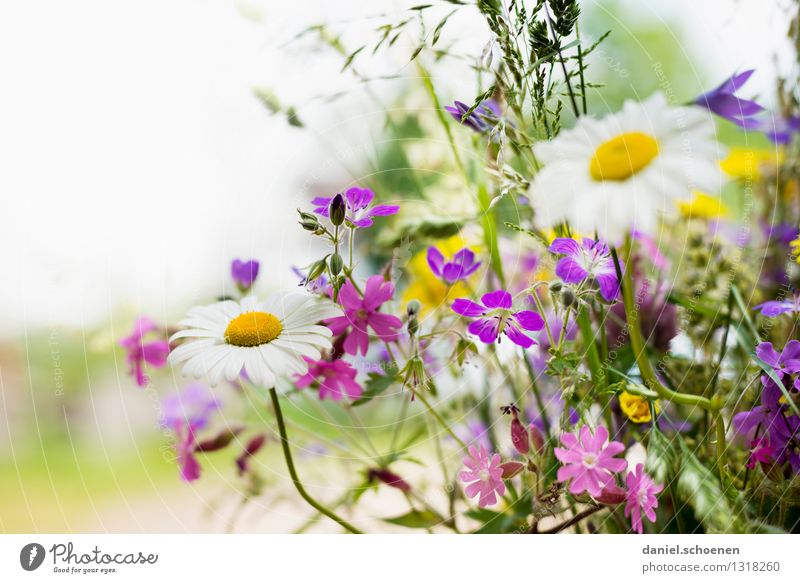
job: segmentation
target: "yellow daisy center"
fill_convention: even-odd
[[[593,179],[597,181],[609,180],[618,181],[623,181],[644,169],[659,153],[658,143],[652,136],[639,132],[627,132],[619,135],[601,144],[596,150],[590,162],[589,170]]]
[[[224,333],[224,339],[229,344],[242,347],[253,347],[268,343],[277,338],[283,329],[282,325],[278,317],[270,313],[264,312],[252,311],[241,314],[229,322]]]

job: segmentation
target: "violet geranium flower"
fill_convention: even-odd
[[[715,89],[699,96],[694,103],[699,106],[706,108],[715,114],[741,127],[753,130],[756,120],[752,117],[765,109],[754,101],[740,98],[735,94],[746,82],[755,71],[751,69],[731,76]]]
[[[579,434],[563,433],[560,438],[563,448],[554,448],[555,457],[565,465],[557,471],[558,482],[565,482],[570,480],[569,491],[574,494],[579,494],[585,491],[595,497],[600,495],[604,487],[613,482],[614,473],[624,471],[627,467],[627,461],[613,457],[624,450],[624,445],[616,441],[608,442],[608,430],[600,425],[593,434],[587,425],[582,425]]]
[[[767,301],[754,307],[754,310],[759,310],[761,314],[769,318],[773,318],[785,314],[800,314],[800,294],[796,294],[791,299]]]
[[[446,261],[442,253],[435,247],[429,247],[427,251],[427,258],[428,264],[431,270],[437,277],[441,278],[446,285],[452,285],[460,280],[467,278],[475,272],[482,263],[479,261],[475,261],[475,256],[474,252],[467,248],[460,249],[450,260]]]
[[[570,238],[556,238],[549,247],[550,251],[564,256],[556,264],[556,274],[566,283],[577,284],[593,277],[599,285],[601,294],[606,301],[613,301],[619,294],[620,288],[613,259],[607,245],[601,241],[596,241],[590,238],[586,238],[580,243]]]
[[[399,335],[399,331],[402,327],[402,321],[396,316],[379,312],[381,305],[390,300],[394,293],[394,285],[378,274],[367,278],[363,299],[351,281],[347,281],[340,290],[339,300],[345,312],[344,316],[335,317],[325,322],[334,335],[339,335],[351,329],[343,344],[345,352],[354,355],[360,352],[363,356],[367,353],[369,342],[368,328],[372,328],[378,338],[386,342],[395,341]]]
[[[503,470],[501,466],[501,458],[499,454],[489,454],[483,446],[478,447],[470,446],[468,455],[462,460],[468,470],[459,472],[459,480],[465,483],[465,494],[470,498],[479,496],[478,503],[479,507],[487,507],[497,503],[498,497],[505,495],[505,485],[502,479]]]
[[[794,375],[800,371],[800,341],[792,340],[788,342],[780,353],[776,351],[771,342],[761,342],[756,348],[756,356],[771,367],[779,376]],[[794,387],[800,390],[800,379],[794,380]],[[763,378],[761,382],[766,382]]]
[[[635,472],[629,472],[626,479],[627,492],[624,513],[626,517],[630,516],[633,529],[641,535],[643,531],[642,514],[653,523],[656,519],[655,510],[658,506],[657,494],[663,490],[663,485],[656,485],[652,479],[644,472],[644,467],[641,463],[636,465]]]
[[[504,290],[498,290],[484,294],[481,298],[482,305],[476,303],[464,298],[455,299],[451,308],[455,312],[463,316],[471,318],[479,318],[468,325],[468,331],[472,334],[477,335],[482,342],[489,344],[499,340],[501,334],[505,334],[512,342],[524,348],[529,348],[536,342],[521,330],[538,331],[543,329],[544,321],[538,313],[528,310],[512,311],[512,297],[510,293]]]
[[[198,384],[191,384],[181,391],[166,398],[163,403],[163,416],[162,425],[174,431],[177,439],[175,444],[176,454],[182,477],[185,481],[194,481],[200,477],[201,467],[195,456],[197,441],[196,436],[198,432],[206,426],[211,415],[220,407],[220,403],[204,385]]]
[[[382,205],[370,206],[375,196],[373,191],[367,188],[351,187],[344,192],[346,207],[345,223],[352,228],[365,228],[373,225],[373,217],[394,215],[398,212],[400,207],[396,205]],[[317,197],[311,201],[316,207],[313,212],[321,216],[329,217],[329,207],[333,197]]]
[[[231,275],[239,290],[243,293],[250,289],[255,281],[258,275],[260,265],[258,261],[254,260],[243,261],[239,259],[235,259],[231,265]]]
[[[132,333],[118,342],[127,352],[127,361],[130,367],[130,374],[135,377],[138,386],[143,387],[147,385],[148,379],[144,372],[144,363],[159,369],[165,365],[170,350],[168,342],[162,338],[155,338],[145,342],[146,336],[156,332],[159,328],[154,321],[143,316],[135,321]]]
[[[485,133],[496,125],[501,115],[500,107],[494,99],[489,99],[484,101],[467,116],[470,106],[460,101],[455,101],[453,106],[445,106],[445,110],[458,122],[479,133]]]
[[[306,374],[297,376],[295,384],[298,388],[305,388],[315,384],[319,390],[319,399],[323,400],[328,397],[335,401],[339,401],[345,395],[354,400],[360,397],[363,392],[362,388],[355,380],[357,372],[348,362],[341,360],[328,361],[324,360],[314,360],[304,357],[308,365],[308,370]]]

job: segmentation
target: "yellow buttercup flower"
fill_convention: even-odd
[[[756,180],[762,177],[761,168],[774,168],[783,163],[785,157],[783,149],[763,149],[731,148],[726,158],[720,162],[720,166],[725,173],[734,178]]]
[[[652,416],[649,401],[644,397],[630,393],[623,390],[619,397],[619,401],[622,412],[634,423],[645,423],[652,420]],[[657,413],[660,409],[659,401],[655,401],[654,406]]]
[[[690,200],[679,200],[677,203],[681,215],[687,218],[716,219],[726,216],[729,211],[719,198],[699,191],[693,191],[693,198]]]
[[[797,238],[790,242],[790,244],[792,251],[792,255],[794,256],[797,263],[800,264],[800,235]]]

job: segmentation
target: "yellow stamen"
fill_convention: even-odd
[[[609,180],[614,181],[623,181],[644,169],[659,153],[658,143],[652,136],[639,132],[627,132],[619,135],[601,144],[596,150],[590,162],[589,170],[593,179],[597,181]]]
[[[283,329],[281,322],[275,315],[269,313],[252,311],[241,314],[229,322],[224,334],[225,341],[229,344],[242,347],[252,347],[268,343],[277,338]]]

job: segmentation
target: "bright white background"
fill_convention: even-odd
[[[375,22],[362,18],[420,2],[294,0],[290,3],[250,0],[5,0],[0,7],[0,336],[11,336],[46,325],[90,326],[107,320],[115,310],[170,314],[223,289],[232,256],[261,258],[265,277],[289,286],[288,266],[304,261],[307,239],[294,223],[294,209],[319,192],[301,188],[320,167],[328,172],[310,182],[334,185],[352,179],[339,164],[329,164],[342,144],[379,132],[380,116],[367,116],[358,131],[343,137],[336,120],[316,107],[305,112],[314,131],[300,131],[269,115],[252,94],[253,85],[272,86],[282,98],[300,101],[353,83],[339,75],[341,59],[299,57],[282,44],[311,22],[351,21],[350,34],[374,34]],[[782,41],[787,21],[771,3],[751,1],[626,1],[638,18],[665,19],[686,30],[718,82],[733,70],[754,66],[760,69],[748,89],[768,94],[774,68],[770,56]],[[359,116],[355,101],[344,100],[338,108],[346,116]],[[485,41],[479,26],[475,40],[478,51]]]

